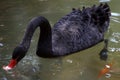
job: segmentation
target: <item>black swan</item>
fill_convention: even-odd
[[[36,54],[41,57],[48,58],[58,57],[67,55],[83,50],[95,45],[96,44],[104,40],[104,34],[107,30],[109,25],[111,12],[110,13],[110,9],[107,3],[103,4],[102,3],[98,6],[94,5],[91,7],[90,7],[85,8],[84,6],[82,10],[73,8],[72,12],[63,17],[55,24],[53,28],[52,29],[47,19],[41,16],[39,17],[37,17],[31,20],[27,27],[24,37],[22,41],[14,50],[12,56],[12,58],[8,66],[4,66],[3,69],[8,70],[12,69],[26,54],[30,46],[31,39],[36,28],[39,27],[40,29],[40,34],[38,43],[37,48]]]

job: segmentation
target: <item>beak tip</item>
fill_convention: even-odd
[[[6,71],[8,71],[12,69],[11,67],[7,66],[3,66],[2,68]]]
[[[7,66],[3,66],[3,69],[7,71],[13,69],[17,63],[17,61],[13,59],[12,59],[8,65]]]

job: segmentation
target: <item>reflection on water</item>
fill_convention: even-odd
[[[0,80],[97,80],[97,76],[99,72],[104,66],[104,65],[113,60],[116,62],[113,66],[113,72],[111,78],[110,76],[110,80],[119,80],[120,72],[120,43],[120,15],[118,10],[120,1],[118,0],[90,0],[57,0],[59,1],[53,0],[29,0],[29,2],[26,0],[12,0],[14,1],[6,0],[2,0],[0,3],[1,7],[0,8],[0,68]],[[7,72],[5,72],[2,68],[2,66],[8,64],[9,59],[10,61],[12,51],[16,45],[20,42],[23,36],[24,30],[25,32],[25,27],[30,19],[36,16],[40,15],[45,16],[49,20],[52,25],[60,18],[64,15],[71,11],[72,7],[78,8],[76,7],[82,8],[82,6],[90,6],[94,4],[99,4],[99,2],[109,2],[110,6],[112,10],[112,14],[111,19],[110,28],[107,33],[108,34],[109,42],[108,48],[109,50],[109,58],[107,62],[101,61],[98,54],[103,47],[103,42],[98,44],[95,46],[86,50],[77,53],[69,56],[59,58],[51,59],[46,59],[40,58],[35,55],[36,47],[39,34],[39,30],[36,31],[33,38],[29,51],[25,58],[18,64],[16,68],[11,71]],[[105,76],[98,80],[105,80],[106,80]]]

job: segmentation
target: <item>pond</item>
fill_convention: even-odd
[[[120,0],[56,0],[6,0],[1,0],[0,3],[1,7],[0,8],[0,80],[98,80],[97,76],[98,76],[99,71],[104,67],[104,65],[110,62],[114,61],[113,67],[113,73],[112,71],[111,76],[109,79],[110,80],[119,80],[120,76],[120,25],[120,13],[119,6]],[[110,27],[108,31],[106,32],[105,37],[109,39],[109,43],[108,47],[109,53],[109,57],[107,61],[103,61],[99,59],[99,53],[105,44],[102,42],[90,48],[80,52],[65,57],[50,59],[46,59],[36,56],[36,47],[38,39],[39,34],[39,30],[36,30],[32,39],[31,46],[25,58],[12,70],[7,72],[2,69],[2,65],[7,65],[11,57],[13,49],[17,46],[22,39],[25,31],[25,29],[28,23],[33,17],[40,16],[44,16],[49,20],[51,25],[53,26],[60,18],[70,12],[72,8],[80,8],[80,9],[84,6],[89,7],[87,6],[91,6],[94,4],[98,5],[101,2],[106,2],[110,5],[112,14],[111,18]],[[100,80],[108,80],[108,79],[104,76],[99,79]]]

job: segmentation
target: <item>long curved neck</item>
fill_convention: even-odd
[[[48,41],[52,41],[50,40],[51,38],[51,28],[49,23],[47,19],[43,17],[39,17],[32,19],[28,25],[23,39],[21,43],[20,42],[20,46],[24,47],[25,51],[28,51],[29,47],[30,47],[31,39],[37,27],[40,27],[40,34],[39,43],[43,41],[44,40],[48,39]]]

